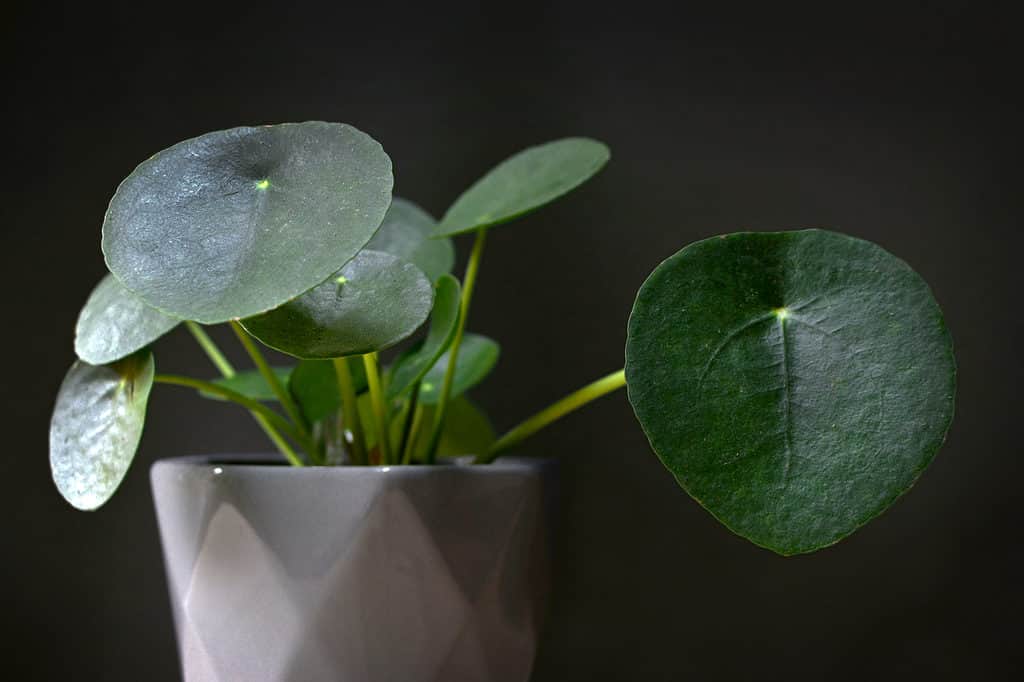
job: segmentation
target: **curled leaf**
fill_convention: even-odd
[[[461,289],[457,280],[449,275],[445,275],[436,282],[434,305],[431,315],[431,327],[425,339],[397,362],[391,374],[387,389],[387,396],[393,399],[405,393],[424,377],[448,348],[454,338],[460,313]]]
[[[59,491],[70,504],[82,510],[95,510],[111,497],[123,479],[135,454],[142,432],[148,399],[154,376],[153,354],[146,350],[108,365],[96,366],[77,360],[67,374],[59,391],[50,426],[50,462],[53,479]]]

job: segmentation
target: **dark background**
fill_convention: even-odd
[[[563,462],[565,506],[558,588],[536,667],[535,680],[768,680],[1007,679],[1020,649],[1022,600],[1020,401],[1019,228],[1021,185],[1014,23],[999,12],[938,3],[788,7],[659,10],[631,2],[600,10],[596,5],[424,6],[338,2],[318,9],[295,3],[222,10],[213,5],[21,7],[3,25],[5,115],[2,220],[5,373],[1,517],[4,680],[174,680],[179,673],[147,476],[150,461],[179,454],[267,449],[247,415],[166,387],[155,391],[141,451],[119,494],[96,514],[75,513],[51,487],[46,450],[49,411],[72,354],[72,329],[78,309],[104,270],[98,242],[102,214],[117,183],[147,156],[185,137],[242,124],[317,119],[351,122],[381,140],[395,162],[397,192],[440,214],[461,190],[497,161],[530,144],[577,133],[605,140],[614,151],[611,165],[585,189],[490,238],[470,327],[502,341],[504,353],[494,376],[475,393],[501,428],[622,363],[625,324],[636,289],[654,266],[690,241],[727,231],[827,226],[878,242],[907,261],[931,283],[955,338],[959,370],[958,413],[944,450],[913,491],[859,534],[819,554],[782,560],[730,534],[681,491],[651,453],[622,393],[606,398],[535,439],[529,447]],[[163,369],[210,375],[204,359],[178,331],[157,346]]]

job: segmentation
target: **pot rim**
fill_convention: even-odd
[[[215,475],[229,472],[236,473],[275,472],[275,475],[350,478],[387,476],[392,477],[415,478],[430,476],[440,472],[457,471],[473,475],[483,475],[533,471],[555,467],[555,461],[546,457],[500,457],[492,463],[483,465],[472,465],[472,456],[439,460],[436,465],[411,464],[403,465],[351,466],[290,466],[282,456],[272,453],[248,453],[190,455],[159,459],[151,464],[151,472],[159,468],[208,469]]]

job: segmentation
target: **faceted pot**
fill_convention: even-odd
[[[372,467],[289,467],[270,456],[245,457],[203,456],[158,461],[150,471],[184,678],[187,682],[212,681],[469,681],[522,682],[529,678],[548,589],[549,523],[554,478],[551,465],[541,460],[503,458],[486,467],[453,462],[436,466]]]

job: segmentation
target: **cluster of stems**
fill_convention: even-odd
[[[341,400],[340,425],[336,432],[348,463],[359,465],[409,464],[413,462],[415,446],[424,427],[424,411],[419,402],[419,384],[413,387],[410,398],[397,416],[402,425],[398,442],[392,442],[388,407],[376,352],[361,356],[366,375],[376,444],[374,448],[368,447],[367,432],[359,412],[355,382],[347,358],[333,360]],[[284,415],[257,401],[219,384],[190,377],[160,374],[155,377],[156,382],[193,388],[233,402],[247,409],[287,461],[295,466],[328,464],[325,449],[288,390],[271,368],[251,336],[233,320],[230,325],[247,354],[282,406]],[[618,370],[574,392],[530,417],[497,439],[487,451],[476,455],[474,463],[484,464],[492,462],[501,454],[560,418],[625,385],[624,370]],[[478,230],[465,272],[456,331],[449,350],[449,359],[430,431],[423,463],[435,463],[446,420],[458,359],[487,234],[486,228]],[[228,380],[236,374],[235,369],[201,326],[194,322],[186,322],[186,327],[223,377]],[[306,460],[297,453],[294,444],[307,453]]]

